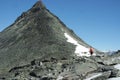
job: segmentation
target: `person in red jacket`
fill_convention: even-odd
[[[91,55],[92,56],[94,52],[94,51],[92,47],[91,46],[89,51]]]

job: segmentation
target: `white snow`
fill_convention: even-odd
[[[120,80],[120,77],[115,77],[117,78],[111,78],[106,80]]]
[[[64,35],[67,39],[67,42],[71,43],[75,45],[76,45],[75,54],[78,56],[87,56],[87,57],[91,56],[89,52],[89,48],[87,48],[79,44],[77,40],[76,40],[67,33],[64,33]],[[96,53],[92,54],[95,55],[95,54]]]
[[[59,75],[57,79],[58,80],[62,80],[63,78],[63,76]]]
[[[93,79],[102,75],[102,73],[99,73],[95,75],[84,80],[89,80]]]
[[[120,59],[120,57],[117,58]]]
[[[71,43],[75,45],[78,45],[78,42],[69,35],[66,33],[64,33],[65,37],[67,38],[67,42]]]
[[[120,70],[120,64],[118,64],[113,67]]]

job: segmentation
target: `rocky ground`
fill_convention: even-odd
[[[106,79],[111,80],[110,78],[120,77],[120,58],[120,53],[117,53],[113,55],[103,55],[105,54],[95,56],[87,57],[79,57],[75,56],[68,60],[69,59],[64,58],[60,60],[56,59],[55,57],[51,57],[51,58],[47,60],[47,59],[41,61],[40,59],[36,59],[27,64],[23,66],[15,67],[11,69],[10,69],[8,73],[2,74],[0,76],[0,80],[108,80]]]

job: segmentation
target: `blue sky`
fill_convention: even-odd
[[[120,49],[120,0],[43,0],[44,3],[49,10],[56,15],[70,28],[81,38],[86,42],[99,50],[105,51],[110,50],[116,50]],[[38,0],[0,0],[0,32],[14,22],[17,17],[21,15],[21,13],[27,10],[32,7],[32,5]]]

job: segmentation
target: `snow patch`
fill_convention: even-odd
[[[64,77],[59,75],[57,79],[58,80],[62,80]]]
[[[65,37],[67,38],[67,42],[71,43],[75,45],[78,45],[78,42],[69,35],[66,33],[64,33]]]
[[[120,70],[120,64],[118,64],[113,67]]]
[[[99,73],[95,75],[84,80],[89,80],[93,79],[102,75],[102,73]]]
[[[67,39],[67,42],[71,43],[75,45],[76,45],[75,54],[78,56],[87,56],[87,57],[91,56],[89,52],[89,48],[87,48],[79,44],[77,40],[76,40],[67,33],[64,33],[64,35]],[[95,55],[95,54],[96,53],[92,54]]]
[[[115,77],[117,78],[111,78],[106,80],[120,80],[120,77]]]
[[[117,58],[120,59],[120,57]]]

